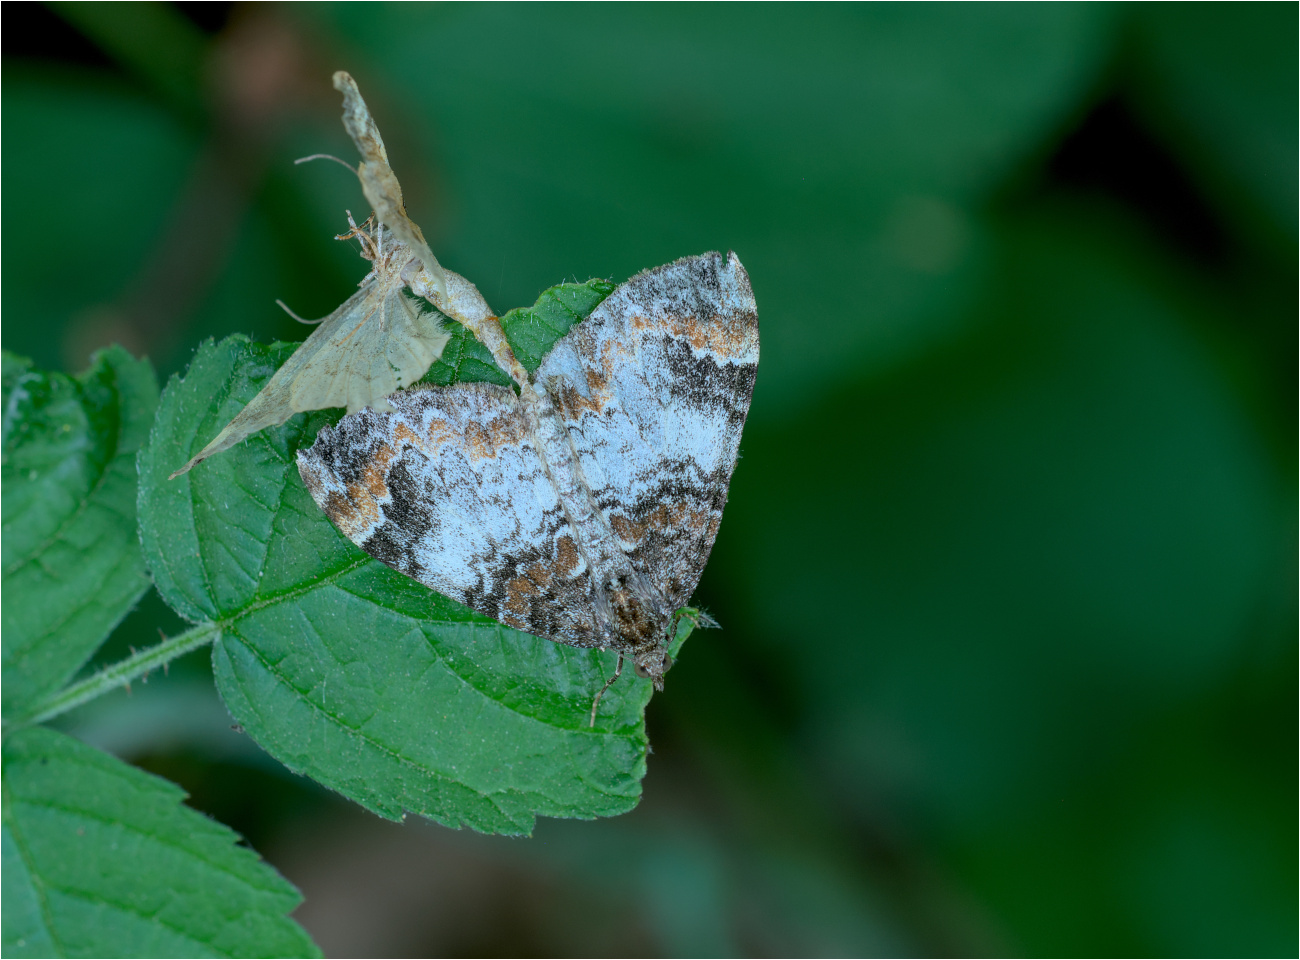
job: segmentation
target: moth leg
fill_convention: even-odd
[[[368,230],[374,218],[369,216],[359,227],[355,222],[350,210],[345,210],[350,229],[347,233],[335,236],[336,240],[344,241],[354,238],[358,239],[362,247],[362,257],[373,262],[378,260],[375,244]]]
[[[345,209],[345,214],[351,230],[347,233],[335,236],[335,240],[345,241],[357,236],[360,231],[354,220],[350,210]]]
[[[368,219],[361,227],[356,235],[362,246],[363,250],[362,257],[378,265],[380,261],[380,256],[376,246],[374,238],[366,228],[369,226],[371,221]]]
[[[606,683],[594,698],[591,710],[589,727],[594,729],[598,705],[605,692],[620,678],[624,663],[624,656],[620,651],[615,673]]]

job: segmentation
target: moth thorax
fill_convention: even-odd
[[[636,652],[649,646],[657,646],[663,631],[662,618],[653,605],[624,586],[620,585],[610,591],[609,597],[614,629],[622,646]]]

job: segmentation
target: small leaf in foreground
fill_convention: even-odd
[[[136,453],[148,434],[159,392],[151,366],[116,346],[96,353],[89,370],[77,378],[32,369],[30,362],[6,353],[3,359],[3,588],[2,625],[5,716],[56,690],[76,672],[148,588],[136,527]]]
[[[611,281],[594,279],[582,283],[562,284],[545,290],[532,307],[512,309],[500,319],[517,360],[531,373],[535,371],[550,348],[575,324],[589,316],[603,300],[613,292],[617,285]]]
[[[586,818],[624,813],[636,804],[645,767],[644,707],[650,697],[650,683],[627,676],[608,692],[595,731],[586,726],[592,697],[613,669],[614,655],[572,648],[524,634],[480,617],[368,557],[343,538],[316,507],[298,475],[292,451],[313,439],[327,415],[297,415],[281,428],[269,429],[174,481],[166,481],[170,460],[255,394],[289,353],[293,345],[259,346],[240,336],[201,346],[184,379],[174,378],[165,390],[151,440],[140,456],[140,519],[146,557],[164,599],[190,620],[221,622],[223,634],[212,653],[221,696],[239,723],[279,761],[389,818],[413,811],[443,823],[511,834],[530,832],[536,815]],[[558,337],[561,322],[547,320]]]
[[[182,804],[181,789],[58,732],[38,727],[17,732],[5,741],[3,753],[3,951],[5,956],[247,956],[280,957],[320,955],[304,931],[286,916],[302,899],[296,890],[238,841],[234,832]]]
[[[502,326],[519,362],[531,373],[536,370],[547,350],[575,324],[586,318],[617,286],[607,280],[593,279],[582,283],[561,284],[543,291],[534,306],[512,309],[500,318]],[[511,379],[496,366],[489,351],[467,329],[457,328],[440,357],[419,382],[445,387],[457,381],[494,383],[503,386],[511,386]]]

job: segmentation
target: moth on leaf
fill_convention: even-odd
[[[376,215],[358,226],[348,213],[350,231],[337,239],[359,239],[362,257],[373,265],[355,294],[319,323],[318,327],[243,410],[170,478],[175,478],[208,457],[220,453],[261,430],[284,423],[297,412],[344,406],[350,414],[367,407],[384,413],[393,409],[386,398],[419,379],[439,357],[449,337],[441,316],[407,295],[407,290],[433,304],[441,312],[477,332],[493,314],[474,284],[439,265],[418,227],[405,212],[400,184],[391,168],[381,136],[352,77],[341,70],[334,75],[334,87],[344,94],[343,122],[363,159],[355,170]]]
[[[642,272],[616,288],[594,311],[555,342],[529,377],[492,319],[481,324],[485,334],[495,330],[494,360],[514,378],[517,391],[493,384],[459,382],[445,387],[420,386],[393,396],[392,411],[367,410],[322,429],[311,447],[296,451],[300,475],[312,497],[341,532],[368,554],[430,588],[510,627],[572,646],[614,650],[620,655],[614,675],[592,701],[589,725],[594,726],[601,696],[631,658],[636,675],[660,688],[673,660],[670,651],[719,529],[758,370],[759,334],[757,307],[748,275],[735,253],[710,252]]]

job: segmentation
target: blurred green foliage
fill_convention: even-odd
[[[736,249],[751,274],[763,324],[764,358],[723,529],[698,597],[725,627],[699,636],[648,714],[653,752],[642,807],[610,822],[544,823],[526,844],[404,826],[399,840],[270,767],[229,730],[198,662],[81,712],[72,729],[184,784],[200,807],[238,828],[308,896],[298,916],[327,952],[756,953],[1291,954],[1296,948],[1296,90],[1295,7],[1285,5],[233,6],[218,23],[165,5],[64,5],[26,31],[6,30],[2,126],[10,241],[4,246],[3,345],[43,366],[80,372],[92,350],[115,340],[171,374],[205,336],[241,331],[263,341],[304,335],[272,305],[279,296],[305,316],[332,311],[363,272],[353,250],[329,239],[365,201],[341,167],[289,162],[320,150],[350,157],[328,76],[339,67],[356,75],[381,125],[410,210],[443,263],[471,278],[501,312],[566,279],[615,278],[704,249]],[[152,596],[124,622],[101,660],[174,626]]]

